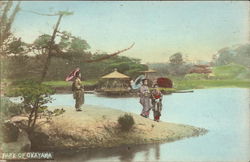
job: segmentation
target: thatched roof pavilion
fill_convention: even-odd
[[[121,94],[129,92],[129,88],[130,84],[129,83],[130,77],[117,71],[117,69],[114,70],[114,71],[106,75],[101,77],[102,80],[103,78],[103,84],[102,82],[101,87],[99,91],[104,92],[109,95],[110,94]]]
[[[130,77],[117,71],[117,69],[115,69],[114,72],[113,72],[102,77],[100,78],[105,79],[129,79]]]

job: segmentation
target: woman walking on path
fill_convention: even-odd
[[[149,90],[148,85],[147,86],[148,82],[147,79],[143,79],[142,81],[143,85],[140,88],[140,102],[143,107],[141,114],[141,116],[146,117],[144,118],[148,118],[149,116],[149,112],[152,107],[151,98],[151,94]]]
[[[160,90],[159,89],[157,83],[156,85],[155,83],[154,88],[152,92],[152,102],[153,106],[154,120],[155,121],[159,122],[160,116],[161,116],[162,106],[162,96],[163,96]]]

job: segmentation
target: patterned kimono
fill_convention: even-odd
[[[152,107],[151,98],[151,94],[148,87],[149,86],[143,85],[140,88],[140,102],[143,107],[141,114],[141,116],[148,118],[149,116],[149,112]]]
[[[78,78],[76,78],[73,83],[73,90],[74,88],[73,95],[74,99],[76,100],[75,105],[76,110],[80,110],[80,107],[83,105],[84,101],[84,91],[83,87],[81,83],[81,80]]]
[[[159,89],[154,89],[152,92],[152,102],[153,106],[154,118],[155,121],[159,121],[161,115],[162,107],[162,94]]]

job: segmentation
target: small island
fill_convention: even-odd
[[[84,105],[81,112],[76,112],[73,107],[60,106],[50,107],[52,109],[62,108],[67,111],[61,115],[53,117],[50,121],[42,117],[38,120],[36,134],[32,141],[32,145],[33,149],[46,150],[84,149],[87,148],[101,148],[114,147],[123,145],[156,143],[176,141],[177,140],[189,137],[202,135],[206,133],[206,129],[186,125],[163,122],[156,122],[150,119],[144,118],[139,115],[132,113],[130,113],[135,122],[134,126],[128,131],[123,131],[120,127],[118,121],[119,116],[125,115],[125,112],[119,110],[89,105]],[[27,118],[26,117],[16,116],[12,118],[12,122],[23,121]]]

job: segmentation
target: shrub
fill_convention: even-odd
[[[120,125],[122,130],[125,131],[127,131],[131,129],[135,123],[132,115],[125,113],[127,114],[123,114],[125,115],[119,117],[118,120],[119,125]]]
[[[0,96],[0,119],[3,120],[15,115],[21,114],[22,112],[22,104],[17,104],[12,102],[6,97],[2,96],[1,98]]]
[[[17,126],[12,123],[8,121],[9,122],[1,122],[0,127],[1,132],[2,130],[2,140],[5,142],[10,142],[17,141],[19,133],[19,130]]]
[[[28,124],[27,127],[29,132],[33,132],[34,128],[38,115],[39,112],[43,112],[47,110],[47,108],[46,104],[52,101],[51,95],[54,93],[54,90],[49,86],[41,84],[38,82],[30,80],[22,80],[24,81],[19,81],[15,83],[13,87],[11,87],[8,91],[8,96],[20,96],[22,100],[23,110],[24,108],[25,112],[29,114]]]

